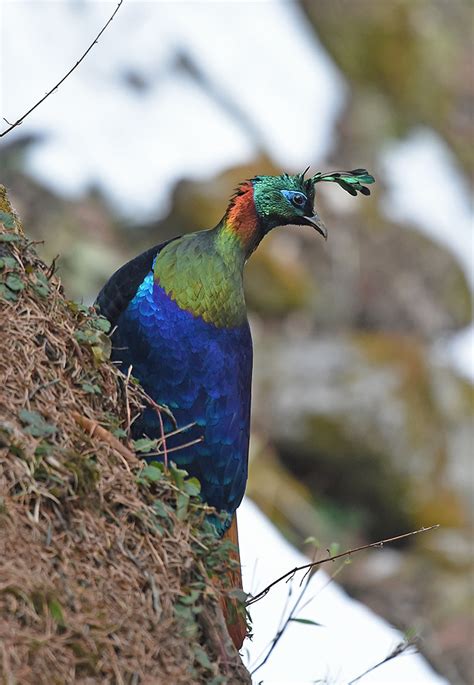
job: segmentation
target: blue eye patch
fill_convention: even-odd
[[[298,208],[302,208],[306,205],[307,201],[307,197],[302,193],[298,191],[285,190],[281,190],[282,195],[294,206]]]

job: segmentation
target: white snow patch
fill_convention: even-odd
[[[303,602],[310,601],[296,616],[320,623],[321,627],[306,624],[290,623],[267,663],[254,674],[254,682],[266,685],[315,683],[322,679],[330,685],[343,685],[385,658],[403,639],[402,634],[360,603],[351,598],[321,569],[314,575]],[[308,562],[307,558],[290,546],[282,536],[250,500],[245,499],[238,513],[244,589],[255,594],[285,572]],[[278,630],[288,596],[288,589],[293,588],[289,609],[300,594],[301,572],[290,585],[283,582],[275,586],[265,598],[251,606],[254,634],[253,641],[246,640],[243,648],[244,662],[252,669],[264,658],[266,648]],[[364,677],[361,683],[376,685],[388,684],[397,685],[447,685],[447,681],[435,673],[422,656],[414,653],[408,653],[396,658]],[[383,550],[368,553],[383,554]]]

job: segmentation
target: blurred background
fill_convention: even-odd
[[[66,82],[20,126],[0,140],[1,177],[26,228],[47,261],[59,254],[59,272],[69,297],[90,303],[112,271],[147,247],[184,232],[216,225],[237,182],[257,174],[344,169],[367,167],[378,179],[370,198],[352,198],[337,187],[318,187],[317,205],[329,230],[327,245],[309,228],[280,228],[267,237],[246,268],[246,292],[255,347],[253,430],[248,495],[296,547],[305,550],[304,539],[314,535],[324,547],[336,540],[345,548],[439,522],[443,528],[383,553],[362,556],[337,578],[349,592],[402,630],[413,629],[422,634],[425,657],[453,683],[473,683],[473,470],[474,335],[471,323],[474,254],[470,193],[473,165],[473,5],[467,0],[306,0],[290,2],[137,2],[126,0],[99,43]],[[1,116],[14,122],[76,62],[112,12],[116,3],[80,0],[52,2],[9,0],[1,8]]]

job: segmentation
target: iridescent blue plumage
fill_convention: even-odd
[[[203,436],[203,442],[173,453],[173,460],[200,480],[203,499],[217,509],[233,513],[243,497],[247,475],[247,462],[250,410],[250,390],[252,363],[252,344],[247,321],[238,327],[220,328],[180,308],[155,281],[151,270],[138,288],[135,296],[117,320],[117,330],[113,337],[114,357],[120,360],[125,369],[132,365],[134,374],[156,402],[167,404],[180,427],[192,421],[197,424],[186,433],[186,442]],[[160,429],[156,413],[149,408],[134,425],[134,434],[159,437]],[[183,435],[167,439],[167,447],[171,448],[183,442]],[[170,422],[165,428],[172,430]]]

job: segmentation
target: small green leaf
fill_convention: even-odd
[[[44,272],[40,270],[36,270],[35,272],[35,276],[38,281],[45,285],[49,285],[49,281],[47,277]]]
[[[86,392],[90,394],[95,394],[99,395],[103,394],[101,389],[98,385],[89,383],[87,382],[83,382],[81,388]]]
[[[191,608],[180,603],[176,603],[174,607],[174,611],[177,616],[182,619],[187,623],[194,624],[194,615]]]
[[[405,641],[408,642],[412,641],[416,636],[417,638],[417,632],[416,628],[412,627],[410,627],[405,631],[404,636]]]
[[[162,518],[169,518],[170,516],[170,511],[169,507],[160,500],[155,500],[153,504],[153,509],[156,515]]]
[[[196,646],[194,649],[195,659],[202,667],[207,669],[212,670],[212,665],[206,652],[200,647]]]
[[[9,289],[16,292],[24,289],[25,285],[23,281],[17,274],[13,273],[9,273],[6,278],[5,283]]]
[[[149,463],[157,468],[163,473],[165,472],[165,468],[164,463],[156,460],[152,460],[154,461],[150,461]]]
[[[37,446],[35,449],[35,456],[41,457],[42,456],[46,456],[51,453],[53,449],[53,444],[52,446],[49,442],[41,441]]]
[[[111,351],[111,342],[109,338],[105,339],[109,342],[107,343],[103,342],[99,345],[93,345],[91,348],[94,358],[96,362],[101,363],[108,361],[110,359]]]
[[[72,300],[67,300],[66,303],[67,307],[73,312],[75,313],[79,313],[88,314],[89,312],[89,307],[87,307],[87,306]]]
[[[208,681],[208,685],[223,685],[227,682],[226,677],[222,676],[218,675],[220,676],[215,676],[215,677]],[[259,684],[260,685],[262,681],[260,681]]]
[[[16,260],[13,257],[5,256],[1,258],[0,259],[0,270],[6,268],[10,269],[11,270],[18,270],[19,265],[18,264]]]
[[[185,480],[184,485],[184,491],[192,497],[198,496],[201,490],[201,485],[198,479],[194,477],[192,477]]]
[[[19,413],[19,417],[22,422],[27,425],[25,432],[35,437],[46,437],[55,434],[57,430],[56,426],[48,423],[45,420],[37,411],[29,411],[23,408]]]
[[[158,442],[158,440],[153,440],[146,438],[141,438],[133,441],[133,447],[136,452],[143,452],[145,453],[156,450]]]
[[[177,509],[176,513],[178,520],[183,521],[186,517],[187,513],[190,499],[189,495],[181,492],[177,497]]]
[[[120,427],[116,427],[111,429],[112,434],[116,437],[119,438],[126,438],[127,436],[127,431],[124,429]]]
[[[141,471],[139,477],[144,480],[152,482],[156,482],[162,479],[163,474],[161,470],[152,464],[149,464]]]
[[[179,601],[183,604],[187,605],[191,605],[195,603],[200,596],[201,593],[197,590],[191,590],[191,592],[187,595],[185,595],[179,598]]]
[[[37,271],[33,274],[35,279],[33,283],[33,288],[37,294],[44,298],[48,295],[50,289],[50,285],[48,280],[42,271]]]
[[[290,621],[306,625],[312,625],[318,627],[323,627],[323,625],[319,623],[309,619],[297,618],[289,618]]]
[[[169,471],[172,478],[177,487],[181,490],[185,489],[184,488],[184,481],[188,474],[186,470],[178,468],[173,462],[169,466]]]
[[[0,298],[5,300],[8,301],[17,301],[17,295],[6,287],[7,286],[2,283],[0,283]]]
[[[74,333],[75,339],[81,344],[88,344],[90,345],[99,343],[99,331],[94,331],[90,329],[85,329],[83,330],[79,330]]]
[[[110,322],[104,317],[100,316],[93,319],[92,320],[92,326],[97,329],[107,334],[111,330],[111,326]]]
[[[49,292],[49,289],[44,285],[40,283],[33,283],[33,288],[38,295],[43,298],[46,298]]]
[[[49,611],[53,619],[59,626],[64,627],[65,625],[64,617],[63,613],[62,608],[58,600],[54,599],[49,599],[48,605]]]

